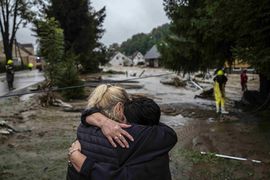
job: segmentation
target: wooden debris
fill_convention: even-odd
[[[160,80],[160,83],[168,85],[172,85],[178,87],[182,87],[186,86],[186,82],[177,77],[171,77],[173,78],[164,79]]]

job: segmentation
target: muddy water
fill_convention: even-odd
[[[34,70],[30,71],[27,71],[15,72],[14,82],[13,85],[15,89],[14,91],[17,91],[24,88],[42,81],[44,80],[44,76],[43,73],[39,72],[37,71],[39,70]],[[7,94],[9,92],[7,87],[7,83],[5,78],[5,74],[1,74],[0,77],[0,96],[3,95]]]

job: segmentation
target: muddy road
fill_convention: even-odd
[[[270,179],[270,122],[236,107],[234,101],[240,101],[242,94],[240,88],[239,75],[229,75],[226,91],[227,95],[226,107],[230,114],[222,116],[215,114],[214,102],[211,98],[207,99],[193,98],[201,92],[194,87],[190,86],[182,87],[176,87],[159,83],[165,78],[170,78],[171,75],[159,77],[154,77],[137,80],[137,83],[128,84],[124,84],[130,94],[141,95],[145,95],[155,100],[160,106],[162,110],[162,114],[161,121],[169,125],[177,132],[178,138],[178,142],[170,153],[171,162],[170,163],[172,174],[174,180],[183,179]],[[67,151],[69,146],[76,137],[76,129],[79,124],[80,111],[66,112],[64,107],[41,107],[37,95],[30,98],[16,98],[0,99],[0,121],[4,121],[17,132],[7,135],[0,135],[0,179],[53,179],[65,179],[67,163]],[[140,76],[143,70],[136,68],[118,68],[113,70],[126,72],[123,74],[109,74],[101,75],[103,79],[121,80]],[[144,76],[172,73],[171,72],[160,69],[146,69],[142,76]],[[86,100],[77,100],[69,102],[76,110],[83,109],[86,105]],[[248,86],[250,90],[255,90],[258,86],[258,77],[255,75],[250,75],[250,80]],[[247,158],[248,161],[233,160],[215,157],[215,153],[229,156]],[[205,88],[211,86],[211,79],[200,84]],[[255,163],[248,160],[258,160],[262,163]],[[200,155],[202,151],[208,153],[205,155]],[[85,76],[86,80],[91,77]]]

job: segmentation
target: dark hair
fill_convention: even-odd
[[[153,100],[145,97],[139,97],[141,98],[136,98],[131,101],[126,102],[124,106],[124,113],[126,117],[128,122],[133,123],[144,125],[150,125],[150,126],[159,124],[160,117],[161,113],[160,108]]]

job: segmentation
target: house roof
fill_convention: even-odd
[[[118,51],[116,52],[115,53],[111,58],[111,60],[114,58],[118,55],[120,55],[126,58],[128,60],[132,60],[124,54]]]
[[[30,55],[34,55],[32,52],[25,48],[33,48],[34,50],[34,48],[33,44],[29,43],[26,43],[22,44],[24,43],[20,43],[16,41],[14,43],[15,47],[16,46],[26,53]],[[0,40],[0,45],[3,46],[3,42],[4,41]]]
[[[161,57],[161,55],[158,50],[156,45],[154,45],[145,55],[145,59],[157,59]]]
[[[33,44],[31,43],[19,43],[20,45],[26,48],[34,48]]]
[[[25,48],[33,48],[33,45],[29,43],[25,44],[22,44],[17,42],[18,47],[25,52],[30,55],[32,55],[34,54]]]
[[[141,54],[141,52],[137,51],[135,52],[131,55],[131,59],[133,59],[139,54]]]

